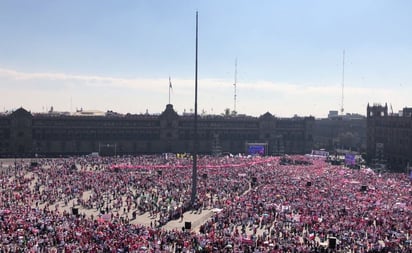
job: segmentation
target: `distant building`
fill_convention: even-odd
[[[404,108],[401,114],[388,114],[388,105],[383,106],[379,104],[375,104],[372,106],[367,105],[367,162],[372,165],[385,164],[390,170],[397,171],[405,171],[408,165],[412,165],[412,108]]]
[[[329,110],[328,117],[329,119],[334,118],[339,116],[339,114],[337,110],[331,110],[330,112]]]
[[[412,108],[407,108],[407,107],[403,109],[402,112],[402,116],[405,117],[412,117]]]
[[[83,111],[73,115],[53,113],[33,114],[21,108],[10,114],[0,116],[0,156],[4,157],[23,156],[52,156],[89,154],[96,151],[102,154],[115,155],[171,152],[175,153],[192,152],[193,148],[194,126],[194,115],[178,115],[170,103],[160,115],[143,114],[137,115],[128,114],[122,115],[111,112],[103,113],[95,111]],[[198,119],[199,152],[205,154],[228,152],[235,154],[246,152],[248,143],[260,143],[266,148],[265,153],[270,155],[293,154],[302,154],[309,153],[313,145],[313,133],[314,117],[277,118],[268,112],[259,117],[240,115],[219,116],[215,115],[201,115]]]
[[[328,151],[332,154],[336,153],[339,150],[345,150],[361,154],[362,153],[366,152],[366,117],[358,114],[335,115],[339,111],[329,111],[328,118],[320,119],[315,119],[313,136],[314,140],[314,149],[324,149]]]

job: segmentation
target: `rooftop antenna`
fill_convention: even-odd
[[[234,87],[234,110],[235,114],[237,112],[236,109],[236,104],[237,100],[236,102],[237,96],[237,57],[235,60],[235,65],[234,80],[234,85],[233,83]]]
[[[342,71],[342,82],[341,87],[342,85],[341,103],[341,109],[340,109],[342,116],[344,112],[344,85],[345,69],[345,50],[343,50],[343,54]]]

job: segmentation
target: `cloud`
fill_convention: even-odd
[[[14,70],[0,68],[0,77],[6,78],[22,83],[29,81],[46,81],[59,82],[64,84],[71,83],[76,83],[83,86],[84,85],[92,87],[105,87],[128,88],[135,88],[144,89],[149,87],[153,89],[157,87],[160,83],[167,83],[167,79],[130,79],[110,77],[105,76],[89,75],[78,75],[62,73],[35,73],[21,72]]]
[[[152,112],[161,112],[168,100],[169,77],[161,78],[123,78],[94,75],[81,75],[62,73],[37,73],[23,72],[5,68],[0,68],[0,92],[5,95],[1,106],[12,108],[23,105],[34,111],[44,107],[44,103],[52,104],[59,109],[59,102],[61,108],[69,109],[67,96],[73,96],[76,105],[87,106],[102,110],[111,109],[121,112],[143,112],[147,109]],[[237,108],[240,113],[252,115],[260,115],[268,111],[276,115],[285,116],[302,115],[326,116],[328,111],[340,108],[341,98],[341,88],[339,84],[324,85],[278,82],[266,80],[262,80],[243,82],[239,80],[237,87]],[[389,88],[368,88],[353,84],[345,86],[344,101],[345,111],[350,112],[364,113],[367,103],[393,101],[402,104],[408,101],[406,89],[401,93]],[[209,78],[203,78],[198,81],[199,93],[199,108],[219,114],[226,108],[232,108],[234,101],[234,88],[232,80]],[[172,102],[178,111],[188,110],[193,107],[194,79],[172,77]],[[31,94],[36,94],[36,98],[31,98]]]
[[[74,81],[80,85],[84,85],[93,87],[100,86],[119,88],[142,89],[146,89],[154,91],[164,91],[169,82],[168,77],[162,78],[121,78],[93,75],[80,75],[61,73],[36,73],[20,72],[15,70],[0,68],[0,77],[12,79],[18,82],[35,81],[53,81],[66,83],[70,81]],[[257,81],[253,82],[238,83],[237,87],[240,89],[251,90],[256,90],[266,92],[280,92],[294,95],[311,93],[322,94],[329,94],[336,93],[341,89],[337,85],[319,86],[314,85],[310,86],[299,84],[282,83],[269,81]],[[210,79],[207,78],[199,80],[199,88],[207,90],[226,89],[233,89],[233,82],[223,79]],[[178,87],[184,90],[190,90],[194,85],[194,80],[186,79],[172,79],[173,87]],[[370,93],[370,88],[354,87],[345,87],[345,93],[350,94],[366,94]],[[388,89],[378,88],[373,91],[383,94],[388,93]]]

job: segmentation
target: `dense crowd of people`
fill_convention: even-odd
[[[113,157],[82,157],[36,160],[35,164],[25,161],[1,164],[0,178],[1,186],[0,217],[0,252],[412,252],[412,181],[406,174],[378,174],[369,169],[356,170],[331,165],[320,159],[310,159],[300,156],[289,156],[287,165],[275,157],[200,157],[198,164],[197,196],[193,206],[191,202],[192,161],[190,156],[168,155]],[[164,225],[173,220],[183,219],[185,212],[200,212],[212,209],[218,211],[197,229],[165,229]],[[148,213],[153,220],[150,225],[139,224],[139,217]]]

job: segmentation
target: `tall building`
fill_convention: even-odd
[[[387,104],[383,105],[379,104],[375,104],[371,106],[368,103],[367,108],[367,162],[372,165],[376,165],[385,164],[391,171],[406,171],[407,166],[412,164],[412,121],[411,108],[404,108],[401,114],[388,113],[388,108]]]
[[[178,115],[170,103],[160,115],[141,114],[137,115],[128,114],[122,115],[111,112],[101,115],[83,113],[72,115],[54,113],[40,114],[33,114],[21,108],[10,114],[0,116],[0,156],[5,157],[38,155],[43,156],[76,155],[95,153],[111,155],[134,154],[171,152],[175,153],[192,152],[194,140],[194,115]],[[199,153],[208,154],[225,152],[236,153],[245,153],[249,144],[261,144],[266,148],[265,153],[270,155],[293,154],[300,154],[309,153],[313,145],[313,131],[314,117],[277,118],[268,112],[259,117],[241,115],[231,116],[209,115],[199,116],[198,121]]]

